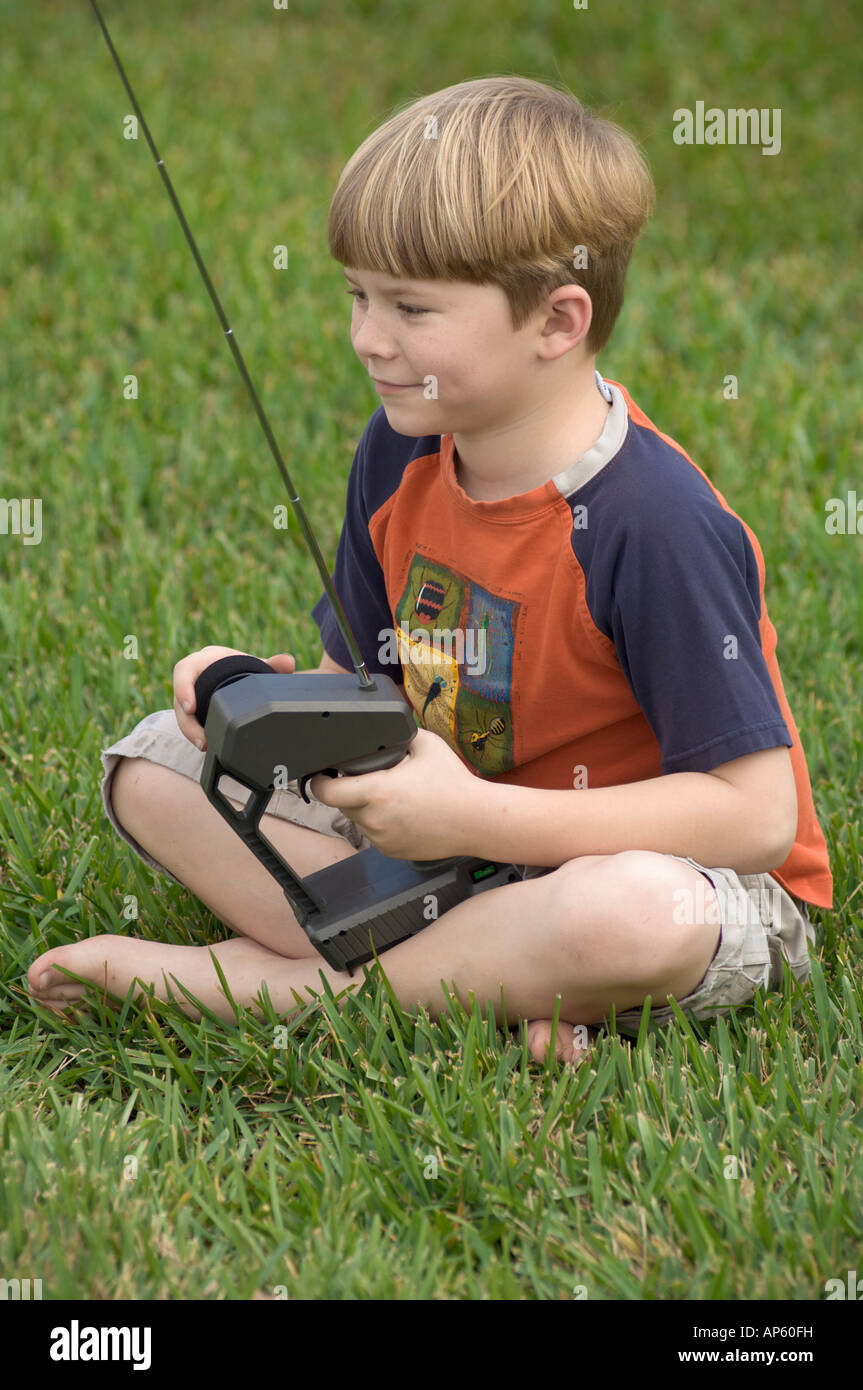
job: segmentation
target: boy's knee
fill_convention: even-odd
[[[201,802],[201,814],[206,814],[209,803],[197,778],[190,778],[179,771],[147,758],[123,756],[116,768],[111,785],[111,800],[115,815],[123,828],[134,834],[136,825],[140,828],[158,818],[163,807],[167,812],[176,812],[179,792],[183,793],[182,805],[188,809],[190,792],[186,791],[186,786],[193,787]],[[245,803],[223,793],[236,811],[242,811]]]
[[[645,879],[654,867],[641,861],[653,859],[661,860],[661,856],[628,851],[609,855],[590,855],[580,856],[562,865],[551,877],[558,887],[560,904],[563,914],[576,921],[587,916],[608,921],[623,917],[630,919],[635,902],[644,900]],[[654,875],[653,890],[657,887]]]
[[[110,783],[110,796],[112,805],[117,818],[125,829],[125,818],[133,793],[133,789],[137,780],[137,770],[144,759],[123,757],[119,761]]]
[[[114,773],[111,784],[111,802],[117,819],[125,829],[132,831],[132,822],[140,819],[141,807],[147,807],[150,811],[157,802],[160,790],[166,787],[166,775],[170,770],[148,759],[140,757],[122,757]]]
[[[579,951],[601,952],[628,982],[666,993],[689,992],[703,975],[712,958],[719,938],[719,914],[708,912],[705,920],[692,920],[693,914],[680,910],[680,905],[702,880],[708,903],[716,896],[712,886],[690,865],[665,855],[647,851],[628,851],[606,856],[583,856],[564,865],[551,876],[558,880],[556,917],[563,935]]]

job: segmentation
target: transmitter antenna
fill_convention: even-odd
[[[95,0],[89,0],[134,110],[211,300],[233,356],[250,396],[271,452],[284,480],[291,505],[318,570],[334,612],[338,626],[351,656],[360,685],[374,690],[375,684],[366,667],[302,503],[291,479],[264,409],[249,373],[235,336],[203,261],[170,179]]]

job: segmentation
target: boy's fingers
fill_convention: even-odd
[[[189,714],[195,709],[195,701],[194,682],[200,672],[178,674],[178,668],[175,668],[173,682],[175,706]]]
[[[190,736],[194,735],[195,738],[202,736],[204,731],[202,726],[194,715],[189,715],[182,713],[177,716],[181,729]]]
[[[196,701],[193,686],[188,686],[185,682],[180,685],[175,687],[174,698],[175,708],[182,711],[184,715],[193,716],[193,712],[196,707]]]
[[[332,779],[322,774],[317,774],[306,783],[306,793],[316,800],[326,805],[336,805],[326,800],[326,788],[329,783],[338,779]]]
[[[175,715],[180,730],[192,743],[201,745],[202,749],[205,745],[204,730],[195,718],[184,713],[179,703],[175,698]]]
[[[341,809],[359,809],[366,805],[368,800],[367,792],[358,785],[362,778],[350,777],[335,777],[319,772],[307,782],[307,790],[316,801]]]
[[[175,716],[181,731],[190,741],[196,744],[204,739],[204,730],[194,715],[196,704],[194,680],[199,672],[187,680],[182,680],[175,685],[174,702]]]
[[[200,660],[200,653],[177,664],[174,670],[174,710],[178,725],[182,733],[203,751],[207,746],[203,727],[194,716],[196,706],[195,683],[203,671],[223,654],[236,654],[233,649],[219,649],[216,655],[209,651],[206,659]],[[293,656],[286,653],[280,653],[266,659],[276,672],[293,673],[296,664]],[[188,660],[192,662],[191,670],[182,670]]]

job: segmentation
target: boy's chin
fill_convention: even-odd
[[[420,422],[420,412],[415,409],[401,408],[394,402],[386,400],[381,400],[390,427],[394,432],[407,437],[420,438],[439,431],[431,430]]]

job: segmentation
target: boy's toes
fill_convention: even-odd
[[[31,994],[38,995],[45,994],[59,986],[72,983],[68,978],[55,969],[42,967],[37,972],[31,968],[28,974],[28,984]]]
[[[41,995],[63,983],[71,983],[68,978],[52,968],[49,956],[53,953],[45,953],[32,963],[27,972],[27,982],[29,991],[33,995]]]
[[[80,943],[52,948],[35,959],[27,971],[27,986],[32,997],[40,1003],[80,1000],[85,994],[85,986],[65,973],[66,968],[77,975],[76,965],[80,966]]]
[[[558,1019],[557,1034],[555,1048],[555,1060],[577,1065],[590,1050],[598,1035],[598,1028],[585,1025],[574,1025]],[[553,1019],[528,1021],[528,1041],[529,1049],[534,1060],[540,1063],[546,1063],[552,1035]]]

